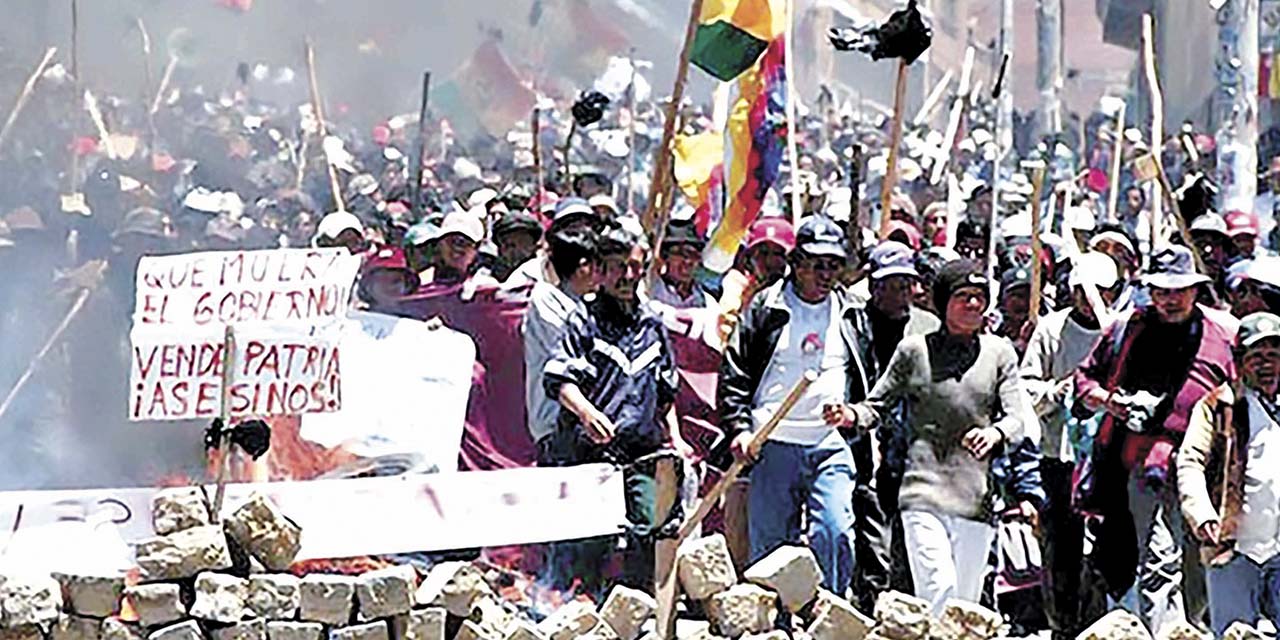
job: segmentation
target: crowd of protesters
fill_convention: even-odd
[[[1182,190],[1178,211],[1156,206],[1160,192],[1136,177],[1134,159],[1149,152],[1136,134],[1115,141],[1100,133],[1112,123],[1101,111],[1087,117],[1079,137],[1052,135],[1002,155],[987,130],[991,111],[973,107],[970,132],[947,154],[949,181],[930,182],[929,129],[909,131],[888,211],[879,211],[887,126],[820,99],[798,127],[799,161],[788,163],[744,239],[732,270],[716,275],[701,267],[708,231],[691,207],[677,206],[658,234],[641,223],[663,105],[642,103],[635,114],[614,105],[597,128],[617,131],[638,120],[636,153],[611,153],[598,139],[579,135],[570,167],[549,150],[567,127],[568,115],[545,111],[539,163],[521,136],[447,136],[434,118],[421,189],[410,185],[418,144],[410,118],[391,118],[366,135],[335,120],[323,145],[313,112],[257,102],[243,86],[220,94],[178,90],[156,109],[115,97],[102,101],[111,143],[54,114],[71,85],[50,81],[36,100],[48,122],[17,131],[3,161],[8,178],[0,227],[5,389],[13,383],[66,308],[68,298],[43,292],[86,291],[93,330],[70,330],[66,340],[66,402],[48,402],[57,384],[22,399],[4,427],[46,444],[43,454],[0,456],[16,475],[39,478],[41,464],[87,465],[55,454],[68,437],[97,441],[97,463],[145,466],[131,441],[74,426],[101,423],[104,407],[124,406],[135,267],[140,256],[201,250],[342,247],[365,257],[356,305],[395,314],[400,300],[429,284],[456,284],[461,301],[490,288],[528,290],[522,329],[527,428],[543,467],[608,461],[626,468],[627,531],[620,580],[645,589],[653,584],[653,544],[676,516],[654,509],[657,461],[674,455],[691,475],[734,459],[748,463],[746,564],[785,544],[806,544],[818,558],[824,587],[867,610],[879,591],[914,592],[938,611],[950,597],[1002,607],[1023,628],[1071,638],[1112,606],[1130,606],[1153,631],[1184,620],[1220,633],[1232,622],[1280,619],[1280,453],[1276,387],[1280,384],[1280,258],[1272,257],[1273,197],[1264,192],[1255,211],[1219,210],[1211,161],[1188,159],[1186,145],[1164,148],[1165,165]],[[700,451],[683,435],[675,401],[680,381],[664,309],[713,309],[725,338],[716,401],[722,440]],[[562,587],[577,581],[600,594],[617,540],[599,539],[548,545],[544,569]],[[1040,229],[1031,228],[1034,188],[1014,158],[1040,158],[1047,167]],[[817,377],[763,444],[753,439],[808,371]],[[708,110],[689,103],[680,109],[688,133],[710,127]],[[1123,154],[1120,184],[1104,179],[1113,153]],[[1211,160],[1210,137],[1186,138]],[[871,159],[860,172],[850,163],[855,147]]]

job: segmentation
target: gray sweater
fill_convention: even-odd
[[[900,494],[900,505],[903,510],[920,510],[978,520],[984,518],[991,456],[979,461],[962,446],[963,436],[974,427],[992,426],[1003,433],[1005,442],[1017,442],[1022,436],[1020,385],[1017,354],[1007,339],[980,334],[976,347],[965,348],[955,339],[936,332],[927,336],[906,336],[899,345],[886,369],[865,402],[854,406],[858,428],[866,430],[878,424],[893,425],[885,419],[899,398],[908,404],[907,437],[909,444]],[[968,367],[957,366],[967,355],[974,360]],[[930,354],[931,347],[947,344],[950,348]]]

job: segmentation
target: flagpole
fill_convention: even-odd
[[[790,175],[792,222],[797,228],[804,212],[800,190],[798,145],[797,140],[795,75],[794,70],[793,41],[795,14],[795,0],[786,0],[786,31],[784,45],[784,66],[786,77],[786,92],[787,145],[791,168]]]

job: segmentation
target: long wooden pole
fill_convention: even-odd
[[[230,408],[231,404],[231,384],[234,378],[235,331],[233,325],[229,323],[225,326],[224,339],[221,404],[220,409],[220,418],[222,422],[224,433],[229,433],[231,426]],[[231,464],[232,450],[229,436],[223,434],[219,439],[218,447],[222,454],[216,479],[216,489],[213,507],[210,515],[213,523],[218,523],[225,495],[226,478]]]
[[[561,190],[567,193],[572,183],[571,155],[572,147],[572,142],[578,126],[576,119],[571,118],[570,128],[562,147],[562,157],[564,176],[564,182]]]
[[[1119,181],[1124,147],[1124,137],[1127,102],[1122,101],[1120,107],[1115,128],[1112,163],[1109,178],[1109,194],[1108,211],[1109,221],[1114,223],[1119,220],[1119,202],[1120,185]]]
[[[543,167],[540,140],[541,137],[540,132],[541,109],[535,106],[532,112],[531,120],[532,146],[536,184],[535,195],[540,207],[542,202],[542,198],[544,191],[544,184]],[[534,216],[538,214],[538,211],[533,211]]]
[[[1162,172],[1164,102],[1156,66],[1153,30],[1154,26],[1151,14],[1144,14],[1142,24],[1143,59],[1145,74],[1150,94],[1151,111],[1150,148],[1157,167]],[[1159,199],[1153,197],[1151,219],[1151,248],[1153,253],[1160,240],[1160,229],[1162,213]]]
[[[893,190],[896,185],[896,177],[897,161],[901,140],[905,106],[905,97],[908,65],[905,59],[900,59],[897,71],[894,98],[894,108],[891,133],[888,150],[885,173],[882,181],[880,198],[881,206],[881,213],[878,237],[882,240],[888,236],[891,217],[891,203]]]
[[[1031,266],[1030,317],[1032,322],[1037,321],[1040,314],[1042,291],[1042,272],[1041,253],[1042,249],[1041,232],[1041,202],[1046,170],[1043,166],[1037,167],[1033,175],[1033,189],[1031,215],[1031,246],[1032,262]]]
[[[28,78],[14,105],[0,130],[0,153],[2,151],[6,142],[17,119],[25,107],[42,75],[57,51],[56,47],[49,47],[42,58]]]
[[[803,198],[800,192],[799,159],[797,135],[796,90],[793,49],[795,10],[796,0],[786,0],[786,32],[784,38],[784,66],[786,78],[786,96],[787,146],[790,165],[791,209],[793,226],[798,228],[803,212]]]
[[[943,146],[935,161],[930,180],[931,184],[939,184],[956,144],[960,129],[961,122],[968,102],[971,89],[972,71],[974,65],[975,51],[971,45],[966,50],[956,95],[952,104],[946,129],[943,138]]]
[[[22,390],[30,380],[44,359],[83,308],[89,296],[93,292],[89,289],[84,289],[79,294],[68,312],[60,323],[50,335],[14,385],[0,404],[0,420],[5,415]]]
[[[629,214],[634,211],[634,186],[635,158],[636,102],[636,83],[635,48],[631,47],[628,56],[631,74],[628,90],[628,112],[629,116],[628,129],[628,144],[627,167],[625,175],[626,179],[626,196],[625,211]]]
[[[334,200],[337,211],[345,211],[341,187],[336,168],[328,158],[324,148],[324,143],[328,136],[326,123],[323,110],[323,102],[318,84],[314,48],[309,38],[305,41],[306,59],[308,70],[312,105],[314,114],[318,122],[318,131],[321,142],[321,150],[324,155]]]
[[[421,216],[423,212],[421,201],[421,186],[424,168],[427,140],[426,130],[427,126],[431,74],[429,71],[423,73],[422,89],[416,146],[414,156],[414,165],[411,172],[412,185],[410,185],[411,209],[417,216]]]
[[[953,76],[953,72],[948,69],[942,78],[934,87],[912,120],[913,126],[922,126],[930,119],[940,103],[943,95],[948,87]]]
[[[663,134],[659,146],[655,151],[653,176],[651,182],[646,210],[643,220],[645,226],[653,236],[655,250],[660,246],[671,204],[670,191],[672,164],[671,148],[674,137],[679,107],[683,99],[692,47],[704,0],[692,0],[689,18],[677,67],[673,89],[665,114]]]

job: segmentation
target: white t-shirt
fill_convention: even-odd
[[[1259,564],[1265,563],[1280,552],[1280,465],[1276,464],[1275,450],[1280,447],[1280,427],[1261,404],[1256,392],[1249,390],[1246,394],[1251,432],[1247,450],[1244,484],[1244,497],[1237,528],[1236,550]]]
[[[847,389],[847,365],[850,354],[840,334],[839,310],[831,295],[822,303],[814,304],[804,302],[794,292],[791,283],[783,289],[782,302],[790,311],[790,321],[782,328],[773,354],[756,392],[752,414],[755,429],[762,427],[777,411],[785,397],[808,369],[817,371],[819,376],[772,434],[769,440],[802,445],[816,445],[830,438],[839,439],[837,431],[823,420],[822,413],[824,404],[844,403]]]

